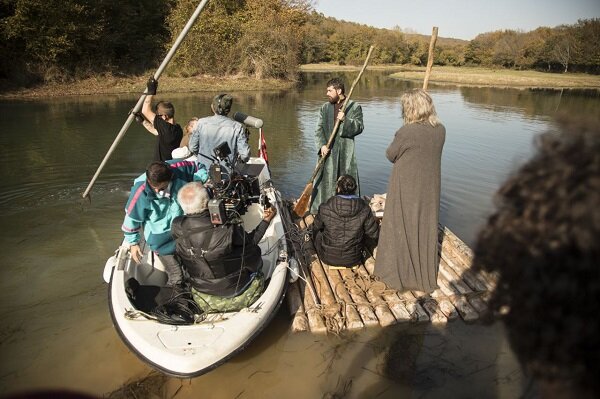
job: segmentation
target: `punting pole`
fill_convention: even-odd
[[[138,101],[119,132],[98,168],[91,180],[82,196],[86,198],[91,190],[96,180],[112,154],[135,118],[134,113],[140,111],[144,100],[146,96],[146,88]],[[181,32],[170,50],[167,54],[157,70],[153,76],[157,81],[169,63],[182,42],[197,19],[200,13],[209,0],[202,0]]]
[[[425,76],[423,84],[423,90],[427,91],[429,79],[431,73],[434,57],[434,50],[438,34],[438,27],[433,27],[430,42],[428,54],[428,59]]]

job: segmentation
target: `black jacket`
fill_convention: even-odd
[[[368,204],[363,199],[356,196],[345,196],[335,195],[319,206],[318,213],[314,219],[313,234],[317,251],[322,260],[329,265],[350,266],[363,262],[362,252],[367,240],[377,242],[379,228]]]
[[[262,220],[252,233],[246,233],[242,226],[229,224],[216,226],[212,225],[208,210],[201,213],[177,217],[172,222],[171,233],[176,242],[176,253],[180,258],[184,267],[190,276],[190,282],[195,289],[206,294],[222,296],[233,296],[239,294],[250,280],[252,273],[257,271],[262,264],[261,251],[258,245],[270,223]]]

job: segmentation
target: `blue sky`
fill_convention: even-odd
[[[600,0],[410,0],[315,0],[315,9],[325,15],[348,21],[356,22],[382,28],[391,28],[397,25],[403,28],[409,28],[419,33],[429,35],[433,26],[439,26],[439,37],[452,37],[469,40],[473,39],[477,34],[502,29],[517,29],[528,31],[543,26],[553,27],[562,24],[574,24],[578,19],[593,18],[600,18]]]

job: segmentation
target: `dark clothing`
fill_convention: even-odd
[[[167,122],[157,115],[154,119],[154,128],[158,131],[157,144],[155,148],[154,161],[164,161],[171,160],[172,156],[171,154],[174,149],[179,148],[183,135],[183,130],[179,124],[172,124]]]
[[[425,123],[414,123],[402,127],[396,132],[394,140],[387,149],[386,156],[394,164],[389,182],[381,234],[378,246],[375,273],[392,288],[400,290],[414,290],[431,292],[437,288],[437,276],[439,263],[438,252],[438,223],[440,203],[441,168],[441,156],[446,134],[443,124],[435,127]]]
[[[322,260],[329,265],[342,266],[351,266],[359,264],[363,261],[362,251],[369,240],[376,242],[378,237],[378,225],[368,204],[361,197],[336,195],[319,206],[319,210],[313,222],[313,232],[316,250]]]
[[[213,226],[210,220],[210,213],[206,210],[198,214],[192,214],[178,217],[172,223],[171,232],[176,242],[176,252],[189,275],[191,284],[196,290],[206,294],[222,296],[235,296],[244,290],[251,279],[251,274],[259,269],[262,264],[261,251],[258,245],[269,225],[265,220],[261,221],[254,231],[250,233],[245,232],[242,225],[232,224]]]

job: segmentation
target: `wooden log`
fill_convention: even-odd
[[[474,256],[472,250],[458,237],[448,228],[444,226],[444,235],[449,242],[449,246],[451,253],[458,257],[462,261],[458,263],[458,267],[463,267],[470,270]],[[486,272],[482,270],[478,270],[478,275],[489,284],[485,284],[495,287],[497,276]]]
[[[384,300],[377,293],[374,289],[372,283],[367,289],[366,296],[369,301],[375,310],[375,314],[379,320],[381,326],[388,326],[396,323],[396,319]],[[373,281],[364,266],[365,265],[360,265],[357,271],[359,276],[360,276],[367,281]],[[381,285],[384,289],[388,287],[381,283]]]
[[[355,286],[348,290],[353,301],[356,305],[358,311],[365,326],[369,327],[371,326],[379,326],[379,321],[371,308],[370,304],[363,291],[359,289],[355,282],[355,275],[353,271],[348,269],[344,270],[340,270],[340,274],[343,280],[344,281],[354,285]]]
[[[481,280],[473,270],[469,269],[464,270],[460,275],[467,285],[474,291],[486,291],[490,288]],[[454,257],[448,253],[449,249],[441,252],[441,257],[446,263],[448,267],[456,273],[459,274],[461,269],[456,265]]]
[[[419,299],[411,290],[406,292],[414,298],[414,300],[418,302],[428,314],[430,319],[433,324],[440,324],[447,323],[448,319],[446,315],[439,309],[439,306],[436,301],[432,298],[425,298]]]
[[[470,287],[467,286],[454,271],[449,268],[445,261],[441,258],[440,260],[439,275],[443,276],[452,286],[456,288],[457,292],[460,294],[468,294],[473,292]]]
[[[441,275],[440,275],[438,279],[438,284],[440,285],[440,289],[445,293],[447,298],[454,306],[460,315],[462,319],[468,322],[473,321],[479,318],[479,314],[469,303],[465,295],[463,295],[454,287]]]
[[[330,326],[334,331],[341,331],[344,327],[344,320],[340,312],[340,305],[334,296],[333,290],[330,288],[329,282],[322,265],[317,255],[313,255],[311,261],[311,272],[314,285],[321,303],[324,316],[330,321],[336,324],[336,327]]]
[[[480,314],[478,315],[482,315],[488,312],[488,306],[486,302],[487,301],[484,301],[480,295],[474,295],[468,298],[468,300],[469,304]]]
[[[404,322],[411,321],[416,318],[414,318],[400,299],[395,291],[386,286],[386,290],[382,293],[381,297],[385,300],[393,314],[397,322]],[[374,258],[370,257],[370,258],[366,260],[364,266],[366,271],[371,275],[373,270]]]
[[[342,310],[344,313],[346,327],[350,330],[362,329],[364,325],[351,297],[345,286],[338,270],[326,270],[326,274],[330,284],[333,289],[335,297],[339,299],[343,304]]]
[[[301,284],[301,293],[302,295],[304,308],[308,319],[308,322],[311,332],[318,333],[325,333],[328,331],[321,313],[320,309],[313,299],[313,295],[310,291],[309,285],[302,281]],[[310,281],[311,277],[309,273],[309,275],[305,277]]]
[[[287,299],[290,311],[293,318],[291,329],[294,332],[301,332],[309,330],[309,325],[308,321],[302,301],[302,299],[299,288],[300,283],[294,283],[289,286],[287,292]]]
[[[441,250],[440,249],[441,256],[455,272],[459,275],[476,291],[491,290],[494,288],[495,284],[489,279],[485,277],[483,273],[477,272],[470,268],[471,260],[461,257],[456,247],[458,238],[454,240],[450,239],[448,235],[444,235],[444,239],[440,246]]]
[[[429,321],[430,317],[423,307],[417,301],[414,295],[409,291],[404,291],[406,292],[398,293],[398,297],[404,302],[407,309],[413,318],[414,321],[420,322]]]
[[[438,289],[431,293],[431,297],[437,302],[440,311],[446,316],[448,320],[453,320],[459,317],[458,311],[457,310],[450,299],[442,293],[440,289]],[[438,283],[439,286],[439,280]]]

